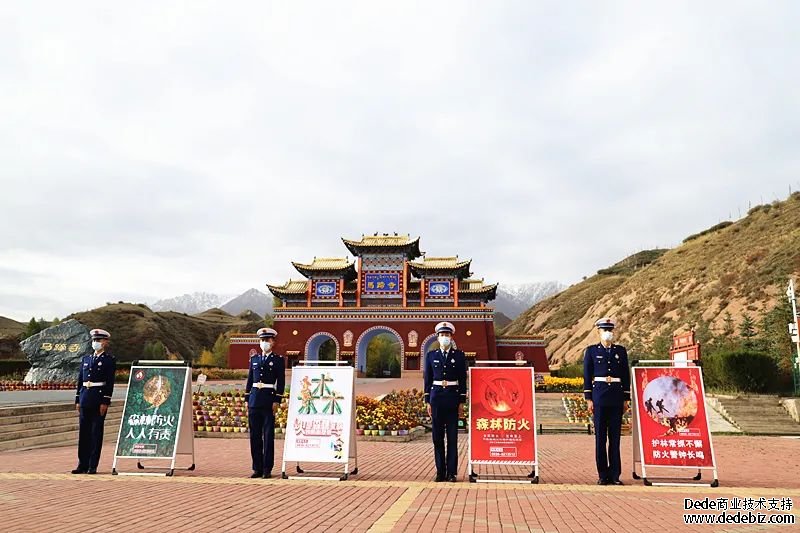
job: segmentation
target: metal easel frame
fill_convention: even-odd
[[[639,366],[640,361],[634,360],[631,365],[632,403],[631,415],[633,443],[632,449],[633,459],[633,468],[632,477],[637,480],[642,479],[645,486],[703,486],[718,487],[719,483],[714,449],[713,445],[708,413],[709,406],[705,401],[705,392],[702,371],[698,360],[687,360],[694,363],[699,370],[701,393],[703,398],[709,442],[712,458],[712,466],[707,467],[652,465],[647,466],[643,461],[643,445],[640,434],[638,416],[639,412],[638,397],[638,385],[635,379],[635,368],[650,368],[657,369],[674,367],[674,360],[648,360],[642,361],[645,365]],[[697,470],[696,475],[691,478],[673,478],[669,477],[657,478],[647,476],[646,470],[660,468]],[[701,481],[703,470],[713,470],[713,481],[709,483],[692,483],[688,481]],[[638,462],[642,472],[641,476],[637,473],[636,468]]]
[[[351,416],[351,421],[349,434],[350,443],[348,453],[348,461],[343,464],[345,470],[339,476],[337,471],[309,470],[304,470],[301,466],[299,460],[295,464],[296,474],[319,474],[317,475],[307,475],[289,476],[286,472],[286,459],[282,460],[281,479],[300,480],[313,480],[344,481],[348,480],[350,476],[358,474],[357,456],[355,432],[356,416],[356,402],[355,383],[356,373],[354,368],[345,361],[326,361],[300,360],[298,365],[308,369],[315,368],[323,368],[331,366],[338,367],[348,367],[353,368],[352,403]],[[353,463],[354,469],[350,472],[350,459]],[[284,439],[284,446],[286,443],[286,439]]]
[[[468,475],[470,483],[523,483],[538,484],[540,480],[539,475],[538,448],[538,438],[536,427],[535,372],[532,366],[517,364],[517,361],[475,361],[475,366],[483,365],[490,367],[494,366],[516,368],[531,368],[532,420],[531,430],[534,438],[534,462],[523,461],[519,462],[497,461],[472,461],[472,434],[473,428],[469,426],[468,437]],[[475,472],[474,465],[495,465],[532,467],[532,471],[528,474],[516,475],[505,475],[503,479],[481,476]],[[472,418],[472,406],[470,400],[467,421],[470,426]],[[472,391],[472,366],[469,370],[469,390]]]
[[[194,471],[196,466],[195,460],[194,439],[191,416],[188,422],[189,426],[191,448],[191,452],[178,452],[179,445],[182,432],[186,431],[182,426],[185,422],[182,415],[186,409],[190,409],[193,417],[191,361],[153,360],[135,360],[131,365],[131,369],[135,367],[144,368],[175,367],[186,367],[186,377],[184,384],[182,406],[178,418],[178,428],[172,456],[161,458],[146,458],[147,461],[170,461],[169,467],[151,466],[146,467],[141,462],[144,458],[137,456],[117,456],[116,452],[124,423],[120,424],[114,458],[112,466],[112,475],[168,476],[173,476],[175,470]],[[116,468],[118,459],[137,459],[137,469],[142,470],[159,470],[162,472],[118,472]],[[191,455],[191,465],[183,468],[176,468],[177,455]],[[129,390],[134,371],[129,372],[128,388]],[[123,406],[123,417],[125,411]]]

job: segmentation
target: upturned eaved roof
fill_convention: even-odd
[[[372,250],[391,251],[395,250],[404,252],[410,260],[419,257],[421,254],[419,246],[419,237],[413,239],[408,235],[401,235],[384,233],[380,234],[376,233],[372,235],[362,236],[361,240],[353,240],[342,238],[343,242],[352,253],[357,256],[362,255],[365,251]]]
[[[305,294],[308,287],[308,281],[304,280],[291,280],[291,279],[281,286],[275,286],[267,284],[268,289],[277,297],[293,294]]]
[[[315,257],[311,263],[307,264],[296,262],[292,262],[293,266],[304,276],[308,278],[322,274],[329,274],[336,277],[341,276],[348,280],[356,278],[355,264],[346,258],[319,258]]]
[[[470,275],[469,268],[471,263],[470,259],[460,261],[456,255],[451,257],[425,257],[420,261],[410,261],[408,264],[413,274],[418,277],[440,273],[443,275],[454,275],[463,279]]]
[[[498,285],[497,283],[491,284],[485,284],[482,279],[464,279],[459,282],[459,294],[465,294],[482,295],[487,297],[487,300],[492,300],[496,297],[496,293]]]

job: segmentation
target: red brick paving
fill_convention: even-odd
[[[0,514],[5,531],[52,531],[133,530],[214,531],[244,528],[260,531],[364,531],[374,525],[376,530],[417,531],[651,531],[682,530],[683,496],[791,496],[800,504],[800,440],[762,437],[721,436],[714,439],[722,486],[716,489],[687,487],[646,487],[630,479],[631,438],[623,438],[624,487],[599,487],[594,485],[593,438],[586,435],[540,435],[541,485],[500,485],[464,483],[466,439],[461,439],[461,484],[430,484],[434,473],[430,439],[406,443],[359,442],[359,475],[346,482],[249,480],[249,447],[246,439],[195,439],[197,471],[176,473],[175,478],[109,476],[114,445],[105,447],[99,470],[107,475],[73,476],[64,474],[76,465],[74,447],[1,453],[0,463]],[[278,473],[283,442],[276,440]],[[715,526],[695,526],[696,531],[719,531]],[[774,527],[776,531],[800,530],[797,526]],[[729,531],[744,530],[728,526]]]

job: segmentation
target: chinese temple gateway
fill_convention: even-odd
[[[401,235],[375,234],[356,240],[341,239],[354,258],[315,258],[309,263],[292,262],[304,279],[288,281],[281,285],[266,285],[281,304],[276,303],[273,326],[278,332],[276,351],[289,357],[288,366],[293,366],[299,360],[317,360],[322,343],[330,339],[336,344],[336,359],[350,361],[362,375],[365,370],[367,347],[373,338],[382,333],[393,335],[399,341],[402,372],[421,372],[422,359],[436,341],[434,326],[441,321],[451,321],[456,327],[455,342],[470,360],[524,360],[533,364],[538,373],[548,373],[548,367],[543,338],[536,336],[495,336],[494,309],[487,304],[496,297],[497,284],[487,284],[481,279],[474,279],[470,271],[471,261],[452,257],[429,257],[420,251],[419,239]],[[246,368],[250,354],[258,350],[258,340],[249,334],[230,338],[229,363],[234,368]]]

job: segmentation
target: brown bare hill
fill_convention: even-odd
[[[512,319],[502,312],[500,311],[495,311],[494,317],[494,321],[495,329],[499,331],[511,324]]]
[[[264,325],[264,319],[256,314],[246,312],[234,317],[218,309],[213,309],[195,316],[172,312],[154,312],[143,304],[120,303],[108,305],[94,310],[73,314],[69,316],[92,328],[100,328],[108,330],[112,335],[112,352],[121,362],[142,358],[145,342],[161,341],[170,353],[178,354],[182,358],[196,360],[203,349],[211,349],[220,334],[232,331],[237,332],[253,332]]]
[[[638,253],[535,305],[516,319],[504,330],[504,334],[543,334],[547,340],[550,363],[556,365],[580,360],[584,346],[595,341],[593,323],[600,316],[613,316],[618,322],[617,337],[622,344],[650,347],[656,337],[688,330],[693,325],[707,328],[718,336],[723,330],[723,318],[727,312],[737,319],[745,313],[755,316],[772,309],[784,293],[788,277],[800,273],[800,193],[794,193],[787,200],[753,208],[746,217],[734,223],[723,223],[686,238],[681,246],[668,250],[651,250]]]
[[[24,323],[18,322],[12,319],[5,317],[0,316],[0,337],[17,337],[23,333],[26,327]]]

